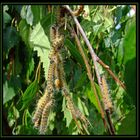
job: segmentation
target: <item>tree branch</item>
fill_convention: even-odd
[[[92,87],[97,101],[101,114],[101,116],[103,120],[105,127],[106,125],[106,123],[104,111],[102,107],[98,96],[97,93],[94,82],[92,76],[90,66],[88,62],[88,59],[87,59],[81,46],[81,44],[74,30],[73,31],[75,39],[76,42],[79,50],[81,54],[83,59],[86,66],[87,72],[88,77],[91,83],[91,87]]]
[[[92,59],[94,63],[96,74],[98,81],[98,82],[101,87],[101,80],[99,75],[97,66],[96,62],[97,62],[103,66],[109,73],[116,82],[120,84],[120,86],[124,88],[125,89],[126,89],[124,84],[120,81],[110,69],[109,66],[108,66],[99,59],[99,58],[94,51],[93,48],[90,43],[86,36],[84,31],[81,26],[76,17],[74,16],[72,11],[68,5],[64,5],[64,6],[69,12],[73,18],[73,19],[81,34],[86,44],[87,45],[91,55]]]

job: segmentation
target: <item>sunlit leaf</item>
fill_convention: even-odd
[[[83,113],[88,116],[89,114],[88,110],[84,102],[82,101],[81,100],[78,96],[78,107],[81,111]]]
[[[70,127],[69,126],[72,120],[72,116],[70,112],[66,107],[66,102],[65,98],[63,98],[62,109],[62,110],[64,113],[64,119],[66,119],[66,127]]]
[[[32,45],[34,49],[34,51],[37,51],[38,57],[39,55],[41,61],[43,64],[44,71],[45,73],[45,77],[47,81],[47,75],[50,62],[48,57],[50,48],[50,43],[47,36],[46,35],[40,23],[38,23],[33,30],[30,37],[30,41],[31,41],[33,45]]]
[[[40,23],[40,21],[45,15],[45,7],[38,5],[31,5],[31,8],[33,16],[33,24],[36,25],[39,21]]]
[[[8,85],[8,81],[6,81],[3,86],[3,104],[4,104],[10,100],[16,95],[13,87],[11,87]]]
[[[21,17],[24,19],[26,19],[27,23],[32,26],[33,24],[33,14],[31,10],[31,5],[25,5],[27,6],[23,6],[21,12]]]

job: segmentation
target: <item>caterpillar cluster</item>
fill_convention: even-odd
[[[55,25],[51,27],[50,32],[50,33],[52,48],[49,55],[50,63],[49,70],[48,68],[47,86],[44,94],[39,100],[37,104],[36,110],[34,114],[33,119],[34,127],[38,128],[40,133],[41,134],[45,134],[47,127],[48,117],[50,112],[53,108],[55,103],[54,97],[54,93],[55,89],[57,89],[59,90],[61,86],[59,72],[59,57],[58,53],[60,49],[63,45],[63,36],[59,34],[58,29],[59,28]]]
[[[35,112],[32,120],[34,124],[34,127],[39,129],[40,134],[44,134],[46,130],[47,126],[46,128],[47,119],[49,115],[50,110],[53,108],[54,104],[54,100],[52,94],[50,96],[48,93],[47,89],[46,89],[44,94],[39,100],[37,104],[36,110]]]
[[[105,109],[106,110],[110,110],[111,111],[113,107],[111,100],[109,96],[108,86],[106,80],[104,76],[103,75],[101,79],[103,90],[103,101]]]
[[[70,96],[66,81],[65,76],[63,61],[61,53],[61,48],[63,47],[64,37],[60,32],[60,26],[57,26],[55,23],[50,29],[50,34],[51,50],[49,56],[50,61],[50,65],[48,70],[47,85],[44,95],[40,98],[37,104],[36,110],[34,114],[33,119],[34,127],[38,128],[40,133],[41,134],[45,134],[48,124],[48,117],[50,112],[53,108],[55,104],[55,100],[54,98],[55,92],[60,91],[62,91],[62,95],[66,98],[67,102],[67,106],[73,117],[76,122],[75,118],[76,119],[78,119],[84,123],[85,123],[86,127],[88,125],[88,121],[86,117],[82,114],[78,108],[76,108],[71,97]]]

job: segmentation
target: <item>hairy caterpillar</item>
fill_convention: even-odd
[[[45,93],[39,100],[37,104],[37,107],[34,115],[32,120],[34,124],[34,125],[36,128],[39,122],[39,120],[43,111],[45,105],[48,97],[48,94],[46,90]]]
[[[56,26],[52,26],[50,29],[50,39],[52,46],[55,50],[56,51],[60,49],[63,45],[64,37],[63,35],[59,33],[59,27],[55,25]]]
[[[103,90],[103,99],[105,110],[112,110],[113,107],[112,104],[110,97],[109,98],[108,86],[104,76],[103,75],[101,79]]]
[[[47,121],[49,114],[51,107],[52,109],[53,104],[53,100],[49,99],[51,100],[45,105],[42,115],[40,126],[40,131],[39,129],[40,133],[40,134],[44,134],[46,130],[47,126]]]
[[[66,9],[60,6],[57,8],[56,20],[57,18],[57,24],[59,27],[63,27],[65,24],[65,18],[66,12],[68,14]]]
[[[50,64],[48,72],[47,85],[47,87],[48,93],[52,93],[54,89],[53,84],[53,78],[55,66],[55,63],[51,63],[53,64]]]
[[[76,113],[76,118],[78,118],[82,121],[83,121],[86,126],[86,127],[90,125],[89,121],[88,120],[85,116],[86,115],[83,115],[81,111],[78,109],[76,109],[75,113],[76,111],[75,115]]]

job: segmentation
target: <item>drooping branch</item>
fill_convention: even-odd
[[[121,87],[125,89],[125,85],[119,80],[107,65],[101,61],[94,51],[93,48],[90,43],[87,37],[86,36],[86,35],[79,22],[75,16],[74,16],[72,11],[68,5],[64,5],[63,7],[65,7],[69,12],[73,18],[73,19],[81,34],[86,44],[87,45],[91,55],[92,59],[94,63],[96,74],[100,87],[101,85],[101,80],[99,75],[97,66],[97,62],[103,66],[109,73],[116,82],[120,84]]]
[[[105,116],[104,111],[102,107],[98,96],[97,93],[94,82],[92,76],[92,74],[89,63],[88,64],[88,59],[87,59],[81,46],[81,44],[74,30],[73,31],[75,39],[76,42],[79,50],[81,54],[83,59],[86,66],[87,72],[88,77],[91,83],[91,87],[92,87],[97,101],[101,114],[103,120],[105,125],[106,125]]]

